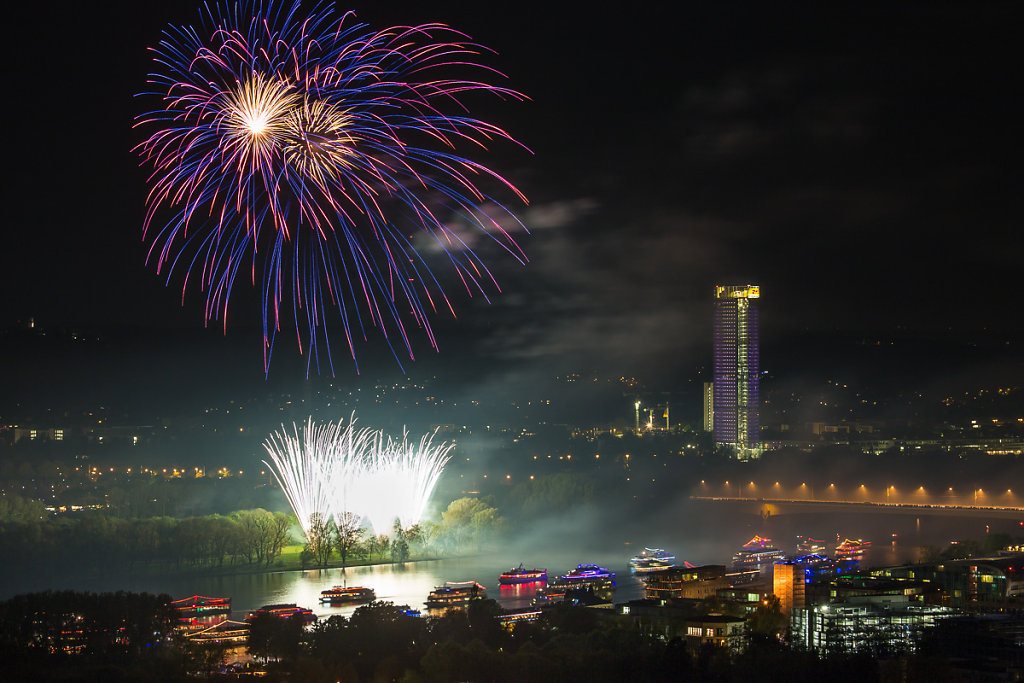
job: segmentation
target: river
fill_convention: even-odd
[[[410,562],[399,565],[386,564],[321,570],[286,571],[219,577],[125,576],[74,582],[65,587],[99,591],[125,590],[168,593],[178,599],[196,594],[212,597],[231,597],[234,618],[241,618],[248,612],[267,604],[292,603],[311,608],[319,618],[335,615],[348,616],[356,609],[356,605],[338,606],[322,605],[319,601],[321,591],[340,585],[371,587],[378,599],[423,610],[425,601],[431,590],[447,581],[477,581],[486,587],[488,597],[494,598],[505,608],[528,608],[541,585],[537,583],[503,587],[498,585],[498,575],[511,566],[511,560],[501,563],[501,558],[493,556],[474,557]],[[625,601],[642,597],[643,584],[630,574],[626,560],[611,569],[617,573],[615,601]],[[563,563],[547,565],[550,576],[564,573],[573,567]]]
[[[128,590],[167,593],[177,598],[199,595],[231,598],[236,617],[267,604],[292,603],[311,608],[320,617],[351,614],[355,606],[333,607],[319,604],[320,592],[337,585],[373,587],[378,598],[421,610],[430,590],[448,581],[479,581],[505,608],[527,608],[538,586],[499,588],[497,577],[502,571],[519,564],[548,568],[549,576],[561,575],[579,563],[596,563],[617,572],[616,603],[643,597],[643,584],[628,572],[628,559],[647,545],[673,550],[679,563],[728,565],[737,549],[754,535],[772,538],[775,545],[789,553],[794,552],[797,534],[827,541],[830,548],[843,538],[872,540],[871,550],[863,562],[867,567],[918,561],[924,546],[946,547],[952,539],[983,539],[987,533],[1022,534],[1021,520],[931,515],[800,512],[763,518],[738,503],[682,500],[645,517],[586,514],[559,517],[531,529],[512,529],[501,548],[473,557],[368,566],[325,570],[285,571],[220,577],[160,576],[130,572],[88,578],[71,573],[44,586],[3,586],[4,596],[43,588],[100,591]]]

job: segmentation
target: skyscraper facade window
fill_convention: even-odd
[[[706,432],[712,432],[714,423],[714,391],[712,382],[705,382],[703,386],[703,430]]]
[[[713,369],[713,436],[716,446],[732,448],[738,458],[757,457],[760,453],[758,410],[759,404],[759,335],[757,302],[760,296],[759,285],[720,285],[715,288],[713,335],[714,356]]]

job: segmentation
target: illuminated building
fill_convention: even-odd
[[[703,386],[703,430],[706,432],[712,432],[714,428],[714,384],[711,382],[705,382]]]
[[[622,616],[629,621],[637,632],[656,636],[667,641],[682,637],[691,651],[698,651],[702,645],[709,644],[736,652],[741,651],[745,644],[746,618],[716,613],[711,614],[695,615],[693,605],[679,605],[665,604],[661,601],[645,599],[621,604],[616,606]]]
[[[759,334],[757,301],[759,297],[759,286],[749,285],[716,285],[713,328],[713,438],[716,446],[731,448],[740,459],[757,457],[760,453],[758,410],[759,402]]]
[[[250,627],[249,623],[233,621],[226,619],[225,620],[201,630],[184,636],[188,642],[203,645],[227,643],[245,643],[249,635]]]
[[[784,615],[789,615],[794,608],[803,607],[805,603],[806,568],[803,563],[796,561],[790,562],[776,562],[773,566],[773,593],[779,598],[781,610]]]
[[[867,652],[879,656],[915,651],[924,632],[940,621],[958,613],[942,605],[910,604],[906,595],[876,595],[853,597],[841,602],[794,608],[791,617],[791,644],[823,654],[842,652]]]
[[[702,645],[709,644],[736,652],[742,650],[745,641],[746,621],[745,617],[736,617],[719,614],[709,614],[686,622],[686,643],[690,651],[699,652]]]
[[[1000,609],[1005,607],[1007,602],[1024,596],[1024,554],[1007,554],[994,557],[982,557],[925,564],[890,567],[871,571],[874,576],[902,581],[924,581],[942,593],[939,599],[943,605],[972,610],[988,608]]]
[[[745,583],[733,587],[720,589],[716,593],[716,598],[727,605],[727,609],[741,611],[748,616],[766,603],[765,601],[774,593],[765,585]]]

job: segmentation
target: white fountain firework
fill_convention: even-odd
[[[437,430],[421,438],[418,444],[410,443],[408,432],[404,432],[401,441],[388,438],[385,444],[382,438],[376,442],[378,446],[371,454],[359,488],[363,514],[377,533],[385,533],[391,529],[397,518],[402,528],[409,528],[421,520],[430,496],[446,464],[450,458],[449,453],[455,445],[444,442],[436,446],[433,441]]]
[[[356,429],[354,414],[348,422],[317,424],[310,417],[300,430],[295,424],[290,434],[282,424],[281,430],[270,435],[264,445],[271,461],[264,461],[274,474],[308,539],[311,518],[318,513],[323,520],[332,516],[337,524],[344,513],[353,513],[372,526],[375,533],[389,533],[396,519],[404,529],[419,522],[454,445],[446,442],[434,444],[435,431],[422,437],[418,444],[410,443],[407,431],[400,441],[384,436],[382,432],[368,428]]]
[[[304,532],[308,536],[310,522],[314,514],[326,515],[329,509],[329,493],[322,455],[322,446],[333,444],[342,426],[330,424],[317,426],[310,418],[300,434],[298,427],[293,422],[293,433],[286,431],[283,425],[280,431],[271,434],[263,445],[271,460],[263,461],[273,473],[286,496]]]

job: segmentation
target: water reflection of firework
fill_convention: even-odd
[[[296,425],[290,433],[284,428],[272,434],[263,444],[270,458],[264,462],[274,474],[308,539],[310,531],[310,520],[317,514],[322,519],[334,518],[336,522],[346,513],[354,514],[379,534],[389,532],[397,519],[402,528],[409,528],[419,522],[454,445],[446,442],[434,443],[434,433],[423,436],[418,443],[410,442],[408,432],[399,440],[384,436],[381,432],[367,428],[356,429],[354,416],[347,424],[330,422],[318,425],[310,418],[300,431]]]

